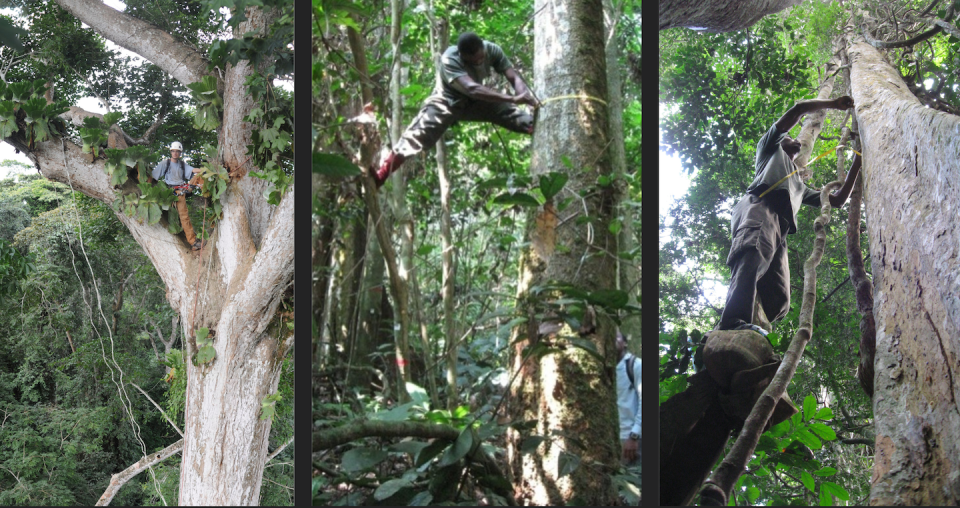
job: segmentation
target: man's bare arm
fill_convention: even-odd
[[[830,204],[834,208],[839,208],[846,202],[852,190],[852,188],[860,171],[862,163],[860,155],[856,155],[852,166],[841,188],[835,193],[829,195]]]
[[[776,123],[777,129],[781,132],[787,132],[797,124],[803,115],[824,109],[834,109],[845,110],[853,107],[853,99],[847,95],[836,99],[821,100],[817,99],[801,101],[798,102],[785,113]]]
[[[516,81],[512,81],[512,83],[518,93],[514,96],[502,93],[476,82],[468,75],[460,76],[454,80],[462,91],[472,99],[490,102],[499,102],[517,104],[525,103],[533,106],[536,102],[523,83],[519,76],[514,73],[522,85],[524,92],[522,93],[517,89]]]
[[[529,90],[525,82],[519,74],[514,68],[511,67],[505,70],[504,75],[512,85],[518,97],[524,98],[526,100],[520,101],[536,107],[540,104]]]

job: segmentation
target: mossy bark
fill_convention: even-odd
[[[532,430],[511,429],[508,435],[508,458],[518,502],[536,505],[555,505],[575,502],[591,505],[611,505],[617,500],[609,472],[619,464],[619,445],[614,376],[617,358],[613,322],[598,308],[594,319],[589,309],[580,317],[581,325],[577,330],[559,318],[570,309],[550,305],[560,296],[552,291],[537,291],[549,282],[558,281],[588,291],[617,288],[616,256],[617,238],[608,230],[621,198],[617,186],[602,183],[612,175],[604,31],[601,0],[566,0],[535,3],[535,90],[545,103],[538,113],[531,172],[535,176],[564,171],[570,178],[562,192],[529,216],[526,236],[530,243],[522,258],[518,306],[529,320],[515,329],[512,368],[519,372],[510,394],[509,409],[514,421],[535,421]],[[532,434],[548,437],[533,452],[521,453],[521,443]],[[575,345],[569,339],[590,341],[598,357]],[[568,207],[557,205],[572,197]],[[561,326],[544,326],[552,321]]]

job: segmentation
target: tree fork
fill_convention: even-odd
[[[830,221],[830,210],[829,193],[843,184],[839,181],[834,181],[824,186],[821,192],[821,213],[813,223],[816,237],[813,251],[804,264],[804,290],[799,319],[800,325],[773,379],[764,391],[753,408],[732,448],[701,489],[701,504],[705,505],[722,506],[726,505],[734,485],[743,472],[778,401],[783,395],[796,370],[805,347],[812,335],[812,322],[816,296],[816,269],[822,258],[826,240],[825,225]]]

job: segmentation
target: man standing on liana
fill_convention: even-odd
[[[154,181],[163,180],[177,194],[178,199],[174,204],[177,210],[182,227],[188,243],[194,251],[202,248],[205,242],[197,239],[188,212],[186,201],[186,195],[189,191],[189,181],[193,173],[198,173],[202,170],[191,167],[181,157],[183,149],[181,143],[174,141],[169,147],[171,156],[158,164],[151,173]]]
[[[378,187],[408,158],[424,150],[432,148],[447,129],[459,121],[477,121],[494,123],[515,132],[533,134],[533,117],[515,105],[526,104],[535,107],[539,104],[499,46],[491,42],[482,40],[476,33],[467,32],[460,35],[457,45],[449,47],[441,57],[441,81],[396,145],[373,175]],[[504,76],[514,88],[516,95],[503,94],[483,84],[493,71]]]

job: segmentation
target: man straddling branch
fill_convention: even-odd
[[[756,177],[748,188],[747,193],[734,207],[731,220],[732,244],[726,263],[732,268],[731,281],[720,323],[717,328],[721,330],[750,329],[766,334],[753,320],[755,300],[759,297],[763,309],[770,322],[780,319],[788,313],[790,301],[789,267],[787,257],[786,235],[797,232],[796,215],[801,204],[817,207],[821,206],[820,191],[808,187],[804,184],[794,160],[800,150],[800,142],[787,136],[787,132],[806,114],[825,109],[847,110],[853,106],[853,99],[847,95],[833,100],[812,100],[800,101],[790,109],[766,132],[757,145],[756,164]],[[832,208],[840,208],[848,198],[861,166],[861,157],[857,155],[841,189],[829,197]]]
[[[194,173],[200,173],[201,169],[191,167],[181,157],[183,148],[181,143],[175,141],[169,146],[171,157],[161,161],[152,172],[152,178],[154,182],[162,180],[172,189],[179,198],[174,204],[178,213],[179,219],[188,243],[194,251],[202,248],[206,241],[197,239],[190,219],[186,202],[186,196],[195,186],[192,179]]]
[[[535,107],[539,104],[511,63],[499,45],[481,39],[476,33],[467,32],[460,35],[456,46],[449,47],[441,57],[441,81],[374,175],[378,187],[408,158],[433,147],[447,129],[459,121],[477,121],[494,123],[515,132],[532,134],[534,126],[533,117],[515,105],[525,104]],[[493,70],[508,79],[517,95],[503,94],[482,84],[491,76]]]

